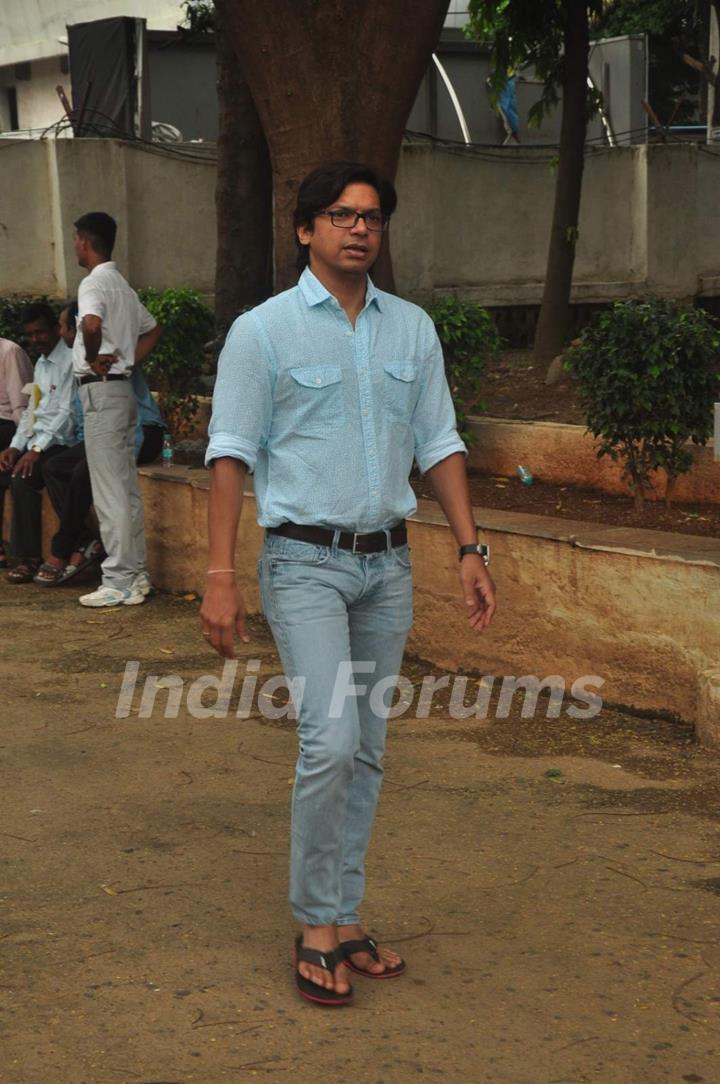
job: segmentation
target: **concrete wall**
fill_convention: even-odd
[[[607,457],[597,458],[596,450],[599,444],[583,426],[552,422],[515,420],[483,417],[470,419],[470,425],[478,439],[470,453],[469,464],[483,474],[510,477],[515,474],[518,464],[527,465],[538,480],[564,485],[585,486],[613,494],[630,494],[630,488],[622,476],[622,465]],[[720,462],[714,458],[712,445],[700,447],[687,444],[693,460],[692,470],[677,479],[673,501],[720,503]],[[665,472],[655,471],[650,473],[656,499],[664,499],[666,483]]]
[[[87,209],[106,209],[120,221],[117,260],[135,286],[191,286],[208,293],[213,291],[215,247],[215,163],[193,147],[193,158],[113,140],[0,141],[0,220],[4,225],[0,259],[0,293],[49,293],[59,297],[73,293],[80,278],[72,246],[72,220]],[[391,231],[398,292],[418,300],[451,291],[490,305],[537,303],[541,298],[554,187],[548,152],[520,148],[517,152],[448,150],[428,143],[405,146],[398,176],[400,203]],[[646,293],[685,297],[699,293],[720,296],[720,213],[715,193],[720,177],[720,151],[686,143],[590,152],[587,162],[573,294],[575,300],[600,301]]]
[[[73,244],[73,221],[88,210],[104,210],[115,216],[120,226],[114,259],[135,286],[191,286],[209,294],[213,291],[215,254],[214,161],[186,160],[157,151],[142,151],[137,145],[109,139],[52,140],[0,143],[3,183],[0,187],[0,221],[5,225],[0,253],[0,293],[45,293],[60,298],[74,295],[83,273],[77,266]]]
[[[436,146],[416,145],[404,149],[398,179],[401,200],[392,228],[394,259],[399,292],[421,300],[433,293],[454,292],[486,304],[538,303],[541,299],[554,192],[550,153],[539,151],[450,150]],[[692,144],[673,144],[590,151],[586,161],[573,290],[575,301],[604,301],[645,293],[682,297],[720,292],[720,217],[714,192],[720,180],[720,152]]]
[[[408,649],[440,667],[509,675],[563,675],[568,690],[576,677],[596,673],[606,681],[600,692],[606,700],[639,708],[670,711],[694,722],[700,709],[707,669],[716,667],[720,652],[720,540],[628,529],[487,510],[476,510],[476,517],[493,550],[492,572],[498,586],[500,606],[492,631],[480,638],[469,635],[459,591],[456,545],[438,508],[433,502],[420,502],[419,513],[410,525],[415,587],[415,620]],[[207,563],[206,512],[207,472],[178,467],[169,472],[150,466],[141,470],[148,534],[148,564],[155,582],[166,589],[202,591]],[[248,495],[236,551],[236,564],[250,610],[260,611],[254,565],[263,534],[254,521],[254,499]]]
[[[476,520],[493,550],[492,571],[498,587],[499,609],[491,630],[481,638],[469,634],[459,590],[456,546],[437,504],[423,501],[409,527],[414,569],[415,618],[408,649],[440,668],[503,675],[562,676],[568,689],[582,675],[597,675],[605,681],[599,692],[606,701],[643,709],[672,712],[690,721],[700,720],[703,741],[720,746],[720,621],[720,540],[621,528],[491,510],[476,510]],[[207,471],[148,467],[140,471],[145,510],[149,570],[155,585],[170,591],[202,591],[207,567]],[[236,563],[249,612],[259,613],[260,605],[254,566],[263,536],[255,521],[254,497],[249,492],[237,542]],[[47,550],[56,519],[44,494],[43,552]],[[4,538],[8,536],[11,501],[7,500]],[[38,592],[47,590],[30,585],[16,590]]]
[[[55,91],[56,85],[62,85],[70,97],[70,78],[65,57],[54,56],[43,59],[34,60],[28,65],[30,78],[26,79],[17,79],[15,65],[0,68],[0,87],[8,86],[15,87],[17,96],[18,124],[20,129],[42,129],[60,120],[65,112]]]

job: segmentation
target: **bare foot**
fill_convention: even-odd
[[[381,961],[377,961],[367,952],[353,953],[350,958],[354,966],[362,970],[376,974],[380,974],[389,969],[398,966],[402,961],[402,957],[390,949],[377,946],[377,950]],[[338,935],[340,942],[365,939],[367,935],[360,924],[338,926]]]
[[[326,989],[334,990],[339,994],[348,994],[351,988],[347,978],[347,970],[344,963],[339,964],[333,974],[322,967],[302,961],[298,965],[298,970],[303,977]],[[323,952],[330,952],[338,947],[338,933],[336,925],[329,925],[313,927],[305,925],[303,929],[303,946]]]

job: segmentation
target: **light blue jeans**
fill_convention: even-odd
[[[412,620],[412,587],[408,547],[400,547],[370,555],[354,555],[348,551],[268,535],[258,567],[264,613],[271,627],[288,681],[305,681],[298,709],[299,754],[292,803],[290,876],[290,903],[296,919],[309,925],[348,924],[359,922],[358,910],[364,894],[364,861],[382,780],[387,714],[393,693],[389,686],[383,698],[372,694],[375,684],[399,673],[405,642]]]

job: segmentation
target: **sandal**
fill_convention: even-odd
[[[346,993],[340,994],[334,990],[323,987],[302,976],[297,968],[297,964],[301,961],[313,964],[326,970],[333,974],[339,963],[345,962],[341,945],[329,952],[323,952],[304,946],[302,942],[302,934],[298,934],[295,942],[296,960],[296,985],[301,996],[313,1003],[328,1007],[340,1006],[351,1003],[353,992],[351,987]]]
[[[58,582],[63,584],[100,560],[103,551],[100,540],[94,539],[85,546],[80,548],[79,552],[84,555],[82,559],[78,564],[67,564]]]
[[[40,566],[33,578],[33,582],[42,586],[55,586],[60,582],[65,570],[64,566],[57,567],[47,562],[43,562]]]
[[[40,564],[39,560],[30,559],[22,561],[18,564],[5,575],[8,582],[16,584],[22,584],[32,582]]]
[[[350,956],[359,953],[368,953],[377,962],[383,962],[379,954],[376,942],[368,936],[362,939],[341,942],[340,946],[345,960],[346,966],[355,973],[371,979],[385,979],[398,977],[406,971],[406,965],[404,960],[393,966],[385,965],[385,970],[381,972],[373,972],[358,967],[351,962]]]

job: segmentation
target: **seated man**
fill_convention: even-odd
[[[0,337],[0,452],[8,447],[15,434],[17,425],[27,404],[28,396],[22,390],[24,386],[32,381],[32,365],[25,351],[18,345],[10,340]],[[0,569],[8,566],[2,538],[5,486],[0,484]]]
[[[6,574],[10,583],[24,583],[32,580],[40,564],[41,538],[41,507],[40,492],[44,485],[42,464],[76,442],[72,408],[72,402],[75,389],[71,352],[61,338],[57,319],[51,307],[45,303],[29,305],[23,314],[24,335],[33,349],[40,352],[34,371],[33,391],[10,445],[0,455],[0,485],[9,486],[13,497],[12,552],[18,563]]]
[[[33,579],[42,586],[53,586],[67,582],[81,571],[100,560],[105,555],[96,531],[88,527],[86,521],[92,502],[90,476],[85,453],[82,409],[78,396],[75,401],[77,434],[80,442],[45,463],[43,472],[49,495],[60,521],[59,528],[51,541],[51,553]],[[138,406],[138,420],[136,430],[136,459],[139,466],[154,461],[161,452],[165,422],[139,369],[132,371],[131,382]],[[73,301],[61,312],[59,320],[61,334],[67,346],[72,347],[76,333],[77,302]],[[150,580],[144,573],[143,590],[150,590]]]

